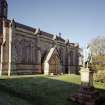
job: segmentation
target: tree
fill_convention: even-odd
[[[102,37],[99,36],[95,38],[96,39],[91,40],[90,45],[89,43],[92,53],[92,58],[93,60],[92,59],[93,64],[91,65],[95,66],[96,70],[96,80],[104,82],[105,80],[105,37],[104,36]]]
[[[93,55],[94,56],[101,55],[105,55],[105,37],[103,35],[102,37],[100,36],[96,37],[95,39],[91,40],[90,45]]]

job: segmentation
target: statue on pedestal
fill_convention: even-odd
[[[87,46],[85,50],[84,48],[84,53],[83,57],[84,55],[83,62],[83,68],[82,66],[80,71],[81,79],[81,85],[78,93],[74,94],[70,96],[70,100],[73,100],[71,101],[76,102],[82,105],[101,105],[100,101],[101,97],[100,98],[99,91],[98,93],[94,87],[93,82],[93,77],[94,69],[93,71],[90,67],[91,62],[92,64],[92,53],[89,46]]]
[[[80,71],[81,77],[81,85],[83,86],[94,87],[93,84],[93,73],[94,73],[90,65],[92,64],[92,53],[89,45],[87,45],[85,49],[83,51],[83,66]]]

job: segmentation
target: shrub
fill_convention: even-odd
[[[93,62],[92,67],[94,71],[95,69],[95,79],[96,81],[105,82],[105,55],[100,55],[93,57]]]

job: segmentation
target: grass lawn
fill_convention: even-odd
[[[80,76],[76,75],[69,75],[55,76],[53,77],[40,75],[39,76],[23,77],[18,77],[4,78],[0,79],[0,105],[77,105],[67,100],[70,95],[70,94],[75,93],[79,90],[80,84]],[[95,87],[100,88],[100,90],[104,91],[105,87],[105,85],[100,83],[95,83]]]

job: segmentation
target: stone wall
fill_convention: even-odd
[[[34,33],[30,31],[31,32],[27,32],[27,30],[17,27],[14,30],[14,32],[12,38],[12,72],[15,73],[21,74],[22,73],[27,73],[29,74],[39,72],[37,73],[41,73],[41,61],[38,59],[40,59],[39,56],[39,50],[38,52],[39,48],[37,46],[37,37],[38,36],[34,35]]]
[[[10,64],[9,59],[9,44],[10,36],[9,38],[10,30],[10,23],[7,21],[3,20],[3,41],[1,47],[1,64],[2,74],[8,74],[9,62]]]
[[[78,55],[79,46],[73,43],[67,43],[66,50],[66,55],[65,60],[66,58],[66,63],[65,68],[66,66],[66,72],[69,73],[78,73],[79,71],[79,69],[78,58],[79,60]]]
[[[79,57],[78,56],[78,51],[79,47],[76,44],[72,43],[67,43],[60,37],[54,37],[54,35],[38,30],[36,33],[37,30],[34,28],[29,27],[21,24],[17,23],[13,20],[14,21],[9,21],[8,25],[4,25],[4,30],[3,28],[4,35],[4,39],[3,37],[4,42],[2,46],[0,47],[3,47],[3,64],[2,62],[3,73],[7,72],[9,74],[10,71],[12,75],[13,74],[30,74],[39,73],[43,73],[44,68],[43,64],[46,58],[46,57],[51,49],[52,48],[56,45],[56,51],[55,58],[57,53],[58,64],[56,64],[60,70],[57,70],[61,73],[77,73],[79,69],[78,62]],[[52,53],[53,59],[55,59],[53,55]]]

